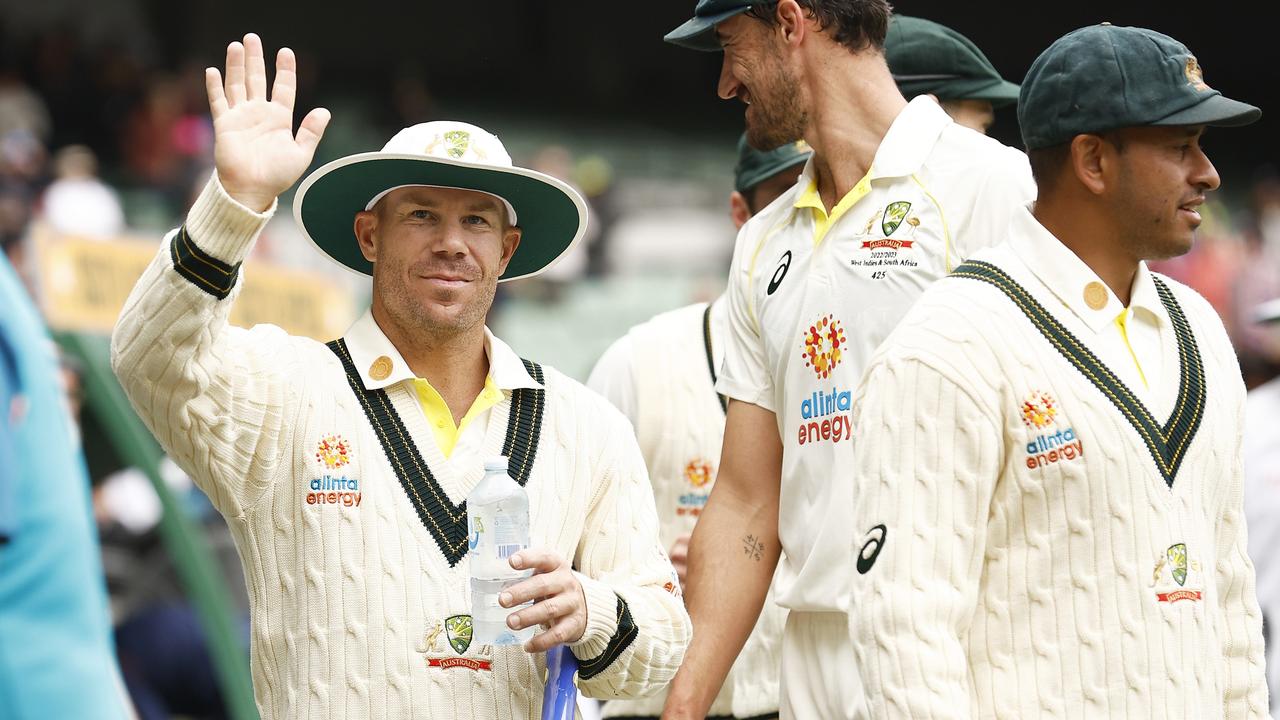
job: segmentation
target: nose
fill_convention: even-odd
[[[1220,185],[1220,177],[1213,164],[1201,148],[1197,146],[1196,151],[1196,159],[1191,180],[1194,185],[1207,191],[1216,190]]]
[[[456,257],[463,257],[467,255],[468,250],[463,229],[454,223],[441,223],[433,235],[431,246],[432,254]]]
[[[738,89],[741,84],[733,73],[730,58],[728,52],[723,52],[722,66],[718,82],[717,92],[720,98],[726,100],[731,100],[737,97]]]

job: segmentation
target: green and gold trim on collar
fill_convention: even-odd
[[[350,384],[381,444],[391,466],[420,520],[436,542],[451,567],[456,565],[468,552],[466,501],[454,506],[424,460],[406,426],[393,407],[385,389],[367,390],[351,358],[345,340],[339,339],[326,344],[341,362]],[[517,388],[512,391],[511,407],[502,454],[509,458],[509,475],[522,486],[528,482],[534,464],[545,405],[545,390],[541,388]],[[540,365],[522,359],[528,373],[541,385],[544,380]]]
[[[1073,335],[1021,286],[996,266],[984,262],[970,261],[957,268],[952,275],[980,281],[993,285],[1011,299],[1042,335],[1123,414],[1144,442],[1166,484],[1171,488],[1181,463],[1203,419],[1206,402],[1206,383],[1203,362],[1189,323],[1170,289],[1158,277],[1152,276],[1158,294],[1171,319],[1177,342],[1180,370],[1177,400],[1170,418],[1162,427],[1136,396],[1077,338]]]
[[[633,619],[626,602],[620,596],[616,596],[617,600],[616,610],[617,614],[617,621],[615,631],[609,640],[603,652],[597,657],[590,659],[579,659],[579,667],[578,676],[580,680],[588,680],[604,671],[625,651],[638,635],[639,630]]]
[[[206,253],[194,243],[182,225],[170,243],[171,257],[174,269],[181,276],[203,291],[220,300],[224,299],[229,295],[237,280],[240,264],[230,265]]]

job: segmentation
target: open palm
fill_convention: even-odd
[[[296,58],[291,50],[282,47],[277,56],[274,84],[268,99],[262,40],[251,32],[241,42],[232,42],[227,48],[225,85],[216,67],[206,69],[206,85],[215,134],[214,160],[220,182],[232,198],[258,212],[269,208],[277,196],[293,185],[309,165],[331,116],[322,108],[313,109],[302,121],[295,137],[293,130],[293,114],[296,91]]]

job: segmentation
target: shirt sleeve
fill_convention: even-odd
[[[633,427],[637,426],[638,418],[638,401],[636,393],[636,380],[633,364],[633,338],[628,334],[617,340],[605,350],[591,371],[586,384],[590,389],[602,395],[631,421]]]
[[[967,656],[961,638],[975,611],[986,543],[989,506],[1002,462],[1000,424],[958,383],[918,359],[884,356],[868,370],[855,409],[854,557],[851,632],[871,718],[967,718],[972,706]]]
[[[1217,523],[1216,538],[1217,576],[1219,621],[1223,640],[1222,655],[1224,663],[1223,718],[1268,718],[1268,690],[1266,682],[1261,610],[1257,599],[1255,572],[1249,556],[1244,504],[1243,434],[1238,437],[1229,479],[1229,486]],[[1238,427],[1244,428],[1244,401],[1242,387]]]
[[[958,228],[954,238],[955,257],[950,258],[951,270],[979,250],[1000,243],[1008,237],[1008,227],[1015,213],[1036,200],[1036,186],[1032,177],[1029,162],[1025,154],[1013,148],[1003,147],[998,161],[991,163],[982,184],[977,190],[964,223]]]
[[[575,562],[588,606],[587,627],[581,639],[569,647],[579,660],[579,684],[588,696],[602,698],[631,698],[652,694],[669,683],[683,659],[693,629],[681,598],[677,577],[659,537],[658,520],[651,487],[639,449],[629,427],[618,414],[597,412],[597,423],[606,439],[599,467],[601,485],[590,508]]]
[[[760,229],[756,222],[748,222],[739,233],[726,292],[727,322],[724,341],[725,354],[715,389],[723,395],[776,412],[773,382],[766,363],[763,337],[753,293],[753,273],[765,238],[755,239]]]
[[[194,204],[183,227],[169,233],[161,249],[130,294],[112,335],[112,366],[136,411],[164,448],[197,483],[220,512],[231,517],[241,517],[246,505],[263,493],[296,424],[286,417],[289,378],[301,375],[299,355],[290,337],[274,326],[258,326],[250,331],[230,326],[227,318],[239,287],[240,264],[275,208],[258,215],[231,199],[214,176]]]
[[[16,458],[16,424],[22,420],[17,417],[22,399],[21,388],[16,357],[4,321],[0,317],[0,458],[11,459],[0,464],[0,545],[7,543],[14,537],[18,529],[17,497],[22,464],[11,460]]]

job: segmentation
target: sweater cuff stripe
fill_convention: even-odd
[[[638,631],[625,600],[618,596],[617,601],[617,621],[616,630],[609,640],[604,650],[598,657],[587,660],[579,659],[579,680],[587,680],[598,675],[606,669],[628,648],[638,635]]]
[[[230,293],[238,278],[240,264],[230,265],[212,256],[200,249],[187,233],[184,225],[175,235],[170,243],[171,257],[175,271],[194,285],[219,300],[225,299]]]

